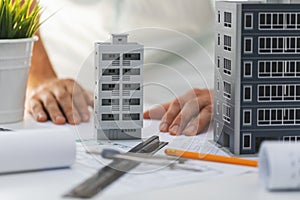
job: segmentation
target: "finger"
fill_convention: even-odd
[[[184,105],[187,102],[191,99],[193,99],[197,97],[197,94],[201,92],[199,89],[199,91],[194,89],[190,91],[181,96],[177,99],[172,102],[164,116],[162,117],[162,121],[160,125],[160,131],[164,132],[168,132],[169,130],[170,125],[172,124],[174,120],[177,116],[181,109]],[[176,125],[173,129],[173,131],[178,132],[179,130],[177,126]]]
[[[56,87],[53,91],[54,94],[60,106],[63,111],[65,116],[67,119],[68,123],[73,124],[71,125],[78,124],[81,122],[81,119],[78,112],[72,103],[71,94],[63,87]]]
[[[48,117],[44,110],[44,109],[41,102],[39,100],[35,99],[31,99],[29,103],[29,111],[32,115],[35,120],[39,122],[44,122],[48,120]]]
[[[159,128],[161,132],[168,132],[169,128],[169,127],[180,111],[182,106],[179,99],[175,99],[170,105],[167,111],[162,118],[162,120],[160,124]]]
[[[67,121],[66,120],[59,108],[58,103],[53,95],[53,94],[48,91],[47,91],[40,93],[40,97],[44,106],[44,107],[48,113],[50,117],[53,122],[53,123],[58,124],[63,124]]]
[[[88,105],[93,105],[93,97],[90,92],[90,94],[86,93],[86,91],[78,84],[73,80],[69,79],[65,79],[65,85],[67,90],[70,95],[71,93],[71,98],[75,107],[73,107],[73,117],[76,121],[76,118],[80,116],[80,121],[76,122],[75,123],[75,124],[80,122],[81,120],[85,122],[89,121],[90,117],[90,114],[88,110]],[[88,98],[86,100],[86,94]]]
[[[85,122],[89,121],[90,117],[90,112],[89,114],[88,106],[86,102],[84,97],[83,92],[81,94],[77,94],[72,97],[74,104],[78,111],[80,115],[83,122]]]
[[[94,107],[94,98],[93,94],[89,91],[84,91],[84,96],[86,101],[89,106]]]
[[[88,103],[91,103],[91,98],[93,99],[82,87],[73,80],[68,79],[64,81],[66,82],[66,88],[68,93],[71,94],[71,100],[74,102],[72,102],[75,107],[74,111],[74,113],[76,109],[77,111],[81,117],[81,121],[85,122],[89,121],[90,117],[90,113],[88,109]],[[85,94],[86,95],[88,95],[88,99],[86,100]]]
[[[211,105],[209,105],[202,109],[198,116],[183,130],[183,134],[190,136],[196,135],[198,133],[204,132],[208,126],[212,118],[212,110],[213,110]]]
[[[156,106],[153,108],[144,112],[143,115],[144,119],[154,119],[158,120],[162,119],[163,115],[165,114],[169,107],[171,103],[169,102],[167,103],[166,103]]]
[[[171,135],[179,135],[183,132],[182,131],[193,118],[199,113],[200,109],[199,105],[198,98],[194,98],[186,103],[182,109],[178,114],[170,126],[169,131]]]

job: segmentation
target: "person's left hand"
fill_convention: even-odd
[[[27,90],[26,104],[26,108],[32,115],[36,121],[40,122],[44,122],[50,119],[53,123],[58,124],[63,124],[67,122],[70,124],[78,124],[81,122],[85,122],[89,121],[90,117],[88,106],[93,106],[93,97],[91,93],[85,90],[77,83],[71,79],[61,79],[55,78],[45,82],[41,84],[35,88],[31,88]]]
[[[191,136],[201,132],[205,131],[212,119],[213,111],[213,91],[206,89],[194,89],[181,96],[170,102],[161,105],[145,112],[144,113],[144,119],[161,119],[160,127],[159,128],[161,132],[169,132],[173,135],[178,135],[183,134]]]

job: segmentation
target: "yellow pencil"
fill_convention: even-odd
[[[173,149],[166,149],[165,152],[167,155],[185,158],[192,159],[208,161],[224,163],[240,165],[246,166],[257,167],[258,165],[258,161],[254,160],[243,159],[234,157],[229,157],[217,155],[200,153],[196,152],[191,152]]]

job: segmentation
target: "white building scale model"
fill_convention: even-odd
[[[95,42],[95,73],[96,71],[95,83],[96,87],[94,96],[95,100],[94,108],[95,116],[95,127],[98,139],[132,139],[141,138],[141,129],[143,125],[143,75],[144,53],[143,45],[131,42],[127,42],[128,34],[112,34],[112,43],[102,42]]]

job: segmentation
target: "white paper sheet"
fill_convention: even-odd
[[[0,132],[0,173],[6,173],[23,171],[67,167],[71,166],[75,162],[76,152],[76,146],[73,132],[66,128],[59,129],[31,129],[15,131]]]
[[[248,167],[203,161],[189,160],[186,165],[203,169],[203,172],[197,172],[181,170],[171,170],[165,166],[156,166],[145,164],[141,164],[137,167],[129,172],[111,185],[102,192],[100,193],[101,197],[109,197],[129,194],[132,193],[143,192],[181,185],[189,183],[205,181],[217,178],[239,175],[250,172],[254,172],[258,170],[252,167]],[[161,141],[169,142],[168,146],[156,153],[163,155],[165,148],[171,148],[222,155],[226,156],[227,154],[210,142],[212,136],[212,132],[204,133],[193,137],[181,135],[182,136],[172,136],[168,133],[160,133],[157,129],[159,122],[153,121],[145,121],[145,127],[142,135],[147,138],[153,135],[158,135]],[[97,170],[110,163],[111,160],[104,159],[99,156],[91,155],[85,153],[86,149],[91,149],[100,151],[104,148],[113,148],[117,150],[125,152],[140,142],[140,140],[126,141],[98,141],[90,139],[77,144],[77,151],[76,168],[84,169],[83,174],[94,174]]]
[[[295,143],[297,142],[292,143],[272,142],[264,142],[260,150],[259,157],[259,169],[260,177],[263,183],[267,189],[272,190],[286,190],[284,189],[293,190],[300,190],[300,143]]]

